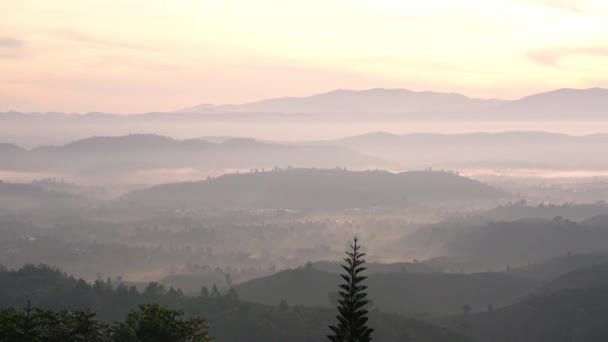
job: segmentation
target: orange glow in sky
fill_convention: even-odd
[[[204,103],[238,103],[271,97],[308,95],[337,88],[359,89],[381,87],[458,92],[469,96],[511,98],[561,87],[608,87],[608,0],[433,0],[419,1],[387,0],[130,0],[112,1],[90,0],[1,0],[0,5],[0,110],[89,112],[96,111],[123,113],[172,110]]]

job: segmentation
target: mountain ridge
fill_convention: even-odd
[[[307,96],[298,96],[271,98],[239,104],[219,105],[205,104],[177,110],[178,113],[255,112],[266,113],[274,113],[278,112],[293,113],[345,112],[345,111],[411,113],[420,112],[469,112],[478,114],[489,111],[489,117],[495,112],[499,114],[516,114],[520,116],[534,110],[546,116],[548,110],[561,112],[565,109],[570,111],[581,108],[582,104],[589,110],[589,100],[595,105],[593,116],[604,113],[603,109],[608,103],[608,89],[595,87],[586,89],[564,88],[529,95],[513,100],[469,97],[455,92],[416,91],[400,88],[374,88],[361,90],[339,89]],[[552,105],[549,101],[558,102],[560,105]],[[566,98],[571,105],[563,105]]]
[[[532,115],[544,117],[556,111],[555,115],[567,113],[573,117],[573,110],[583,109],[592,112],[594,118],[606,113],[604,109],[608,104],[608,88],[594,87],[592,88],[562,88],[530,94],[516,99],[484,98],[472,97],[455,92],[415,91],[403,88],[374,88],[358,90],[352,89],[337,89],[311,95],[278,97],[234,104],[217,104],[205,103],[171,111],[161,112],[156,111],[120,115],[116,114],[96,112],[80,113],[46,112],[24,112],[14,111],[0,112],[0,120],[13,120],[24,116],[35,117],[54,117],[58,119],[77,117],[95,120],[104,120],[113,118],[148,117],[181,114],[256,113],[334,113],[356,111],[364,113],[418,113],[441,112],[473,114],[484,114],[489,120],[498,115],[513,115],[519,119]],[[335,109],[325,103],[314,103],[314,101],[327,101],[329,99],[347,107]],[[362,100],[378,99],[378,103],[366,103]],[[298,108],[303,104],[304,108]],[[590,108],[591,103],[594,107]]]

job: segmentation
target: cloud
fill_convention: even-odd
[[[586,12],[585,7],[585,0],[542,0],[539,4],[545,7],[562,10],[578,13],[582,13]]]
[[[59,30],[55,32],[52,35],[58,38],[79,43],[95,45],[115,48],[135,50],[144,50],[149,51],[154,50],[149,46],[142,44],[113,40],[83,32],[74,30]]]
[[[19,39],[7,37],[0,37],[0,59],[16,59],[21,57],[22,53],[21,49],[24,45],[23,41]]]
[[[415,21],[419,19],[417,16],[410,15],[396,14],[383,14],[379,15],[380,20],[397,23],[402,23]]]
[[[535,63],[543,65],[560,67],[560,63],[563,59],[574,56],[585,56],[608,57],[608,46],[593,46],[589,47],[570,47],[546,49],[542,49],[532,50],[528,52],[528,58]]]
[[[0,48],[19,48],[23,46],[23,41],[15,38],[0,37]]]

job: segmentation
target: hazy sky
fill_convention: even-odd
[[[214,0],[0,0],[0,110],[89,112],[102,111],[122,113],[171,110],[203,103],[237,103],[268,97],[310,94],[340,88],[396,87],[417,90],[453,91],[479,97],[513,97],[560,87],[608,87],[608,0],[423,0]]]

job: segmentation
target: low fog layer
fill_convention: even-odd
[[[326,335],[340,298],[344,253],[355,235],[365,244],[369,323],[378,331],[373,341],[402,341],[407,335],[414,340],[434,342],[519,340],[548,342],[576,340],[575,336],[603,336],[608,272],[608,163],[600,152],[608,148],[608,134],[565,134],[536,130],[475,133],[469,124],[475,120],[484,127],[499,126],[498,120],[549,120],[566,125],[574,122],[573,109],[585,102],[590,108],[581,118],[603,120],[593,106],[604,106],[604,90],[560,90],[515,101],[469,99],[456,94],[416,93],[402,90],[338,91],[306,98],[276,99],[238,106],[201,106],[178,113],[153,113],[136,116],[4,113],[0,118],[4,141],[0,146],[0,266],[0,307],[22,307],[28,300],[36,306],[57,309],[94,308],[103,321],[120,321],[134,305],[156,302],[209,318],[213,334],[227,341],[316,341]],[[414,125],[428,119],[468,128],[467,133],[400,133],[399,125]],[[314,128],[335,129],[328,139],[318,139]],[[362,135],[348,135],[354,124]],[[555,334],[555,323],[567,330]],[[385,132],[374,132],[372,127],[383,127]],[[538,328],[530,334],[529,323]]]
[[[181,139],[211,136],[253,137],[264,140],[305,141],[335,139],[378,131],[397,133],[465,133],[483,131],[495,132],[508,131],[548,131],[572,134],[586,134],[608,131],[604,110],[608,105],[608,90],[596,88],[587,90],[565,89],[533,95],[515,101],[472,99],[461,95],[449,93],[417,92],[400,89],[376,89],[360,91],[340,90],[308,97],[272,99],[249,104],[221,106],[205,105],[170,113],[152,113],[128,115],[114,115],[110,113],[71,114],[67,113],[26,113],[10,112],[0,113],[0,132],[3,142],[32,147],[43,145],[62,145],[71,141],[96,136],[111,136],[141,133],[159,134]]]
[[[379,132],[333,140],[291,143],[245,138],[217,137],[180,140],[165,136],[146,134],[90,137],[63,145],[44,145],[28,149],[11,143],[0,144],[0,178],[7,181],[24,182],[46,178],[53,178],[89,185],[149,185],[168,182],[203,180],[207,177],[230,173],[269,170],[276,168],[345,168],[353,170],[368,170],[379,169],[399,172],[408,170],[433,169],[453,170],[475,177],[505,176],[513,178],[595,178],[608,176],[608,161],[598,157],[598,151],[608,149],[608,134],[599,134],[580,136],[541,132],[473,133],[461,134],[395,134]]]

